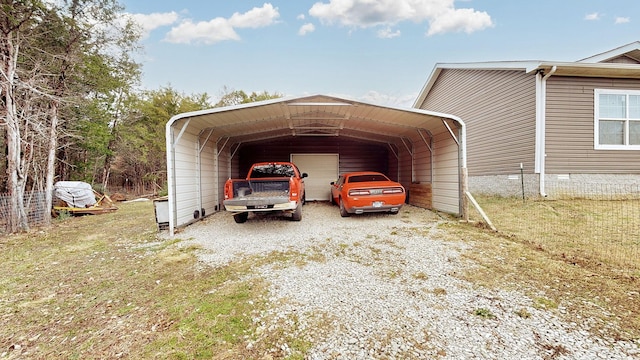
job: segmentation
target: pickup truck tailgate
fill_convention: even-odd
[[[278,204],[289,203],[289,196],[288,191],[263,191],[248,194],[230,199],[225,200],[224,203],[225,207],[229,207],[242,206],[248,209],[258,209],[262,208],[267,209],[267,208],[272,209],[274,204]]]

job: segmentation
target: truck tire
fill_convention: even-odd
[[[295,210],[292,214],[291,220],[294,221],[300,221],[302,218],[302,204],[298,204],[298,205]]]
[[[244,212],[242,213],[234,214],[233,216],[236,223],[244,223],[247,221],[248,217],[248,212]]]
[[[350,216],[350,212],[349,214],[344,206],[343,200],[340,197],[339,201],[340,213],[341,217],[348,217]]]

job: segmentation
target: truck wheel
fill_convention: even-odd
[[[340,212],[341,217],[349,217],[350,215],[347,211],[345,207],[342,199],[340,198],[339,202]]]
[[[234,214],[233,216],[236,223],[243,223],[247,221],[248,217],[248,212],[246,212],[242,213]]]
[[[298,205],[295,210],[292,214],[291,220],[294,221],[300,221],[302,218],[302,204],[298,204]]]

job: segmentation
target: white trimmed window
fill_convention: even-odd
[[[595,120],[594,126],[595,132],[595,149],[630,150],[640,150],[640,91],[636,90],[617,90],[595,89],[595,108],[594,106]]]

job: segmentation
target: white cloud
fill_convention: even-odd
[[[298,20],[303,20],[305,19],[305,15],[304,14],[300,14],[295,18]]]
[[[156,29],[161,27],[170,25],[174,23],[178,20],[179,16],[176,12],[170,12],[166,13],[137,14],[127,14],[140,28],[142,32],[142,37],[144,38],[148,37],[151,32]]]
[[[622,24],[631,22],[629,17],[616,17],[615,22],[615,24]]]
[[[585,20],[591,20],[589,21],[595,20],[599,20],[600,18],[600,14],[597,12],[593,12],[595,13],[588,14],[585,16]]]
[[[279,16],[278,9],[273,7],[270,3],[266,3],[260,8],[254,8],[244,14],[234,13],[228,22],[234,27],[241,28],[254,28],[265,27],[274,24],[277,20]]]
[[[310,15],[320,20],[322,24],[329,25],[335,24],[352,27],[365,28],[382,26],[386,27],[395,25],[401,22],[408,21],[419,23],[426,21],[430,24],[428,32],[429,35],[447,32],[458,32],[463,31],[468,33],[494,26],[491,18],[486,12],[478,11],[471,8],[455,9],[454,0],[330,0],[328,3],[320,2],[315,3],[309,11]]]
[[[207,22],[202,22],[194,23],[187,19],[177,26],[172,28],[166,35],[165,40],[172,43],[181,43],[188,44],[194,42],[199,42],[207,44],[211,44],[222,41],[229,40],[239,40],[240,38],[227,19],[221,18],[216,18]]]
[[[477,12],[472,9],[461,9],[457,10],[452,10],[440,15],[431,22],[427,35],[433,35],[441,33],[456,32],[461,32],[472,33],[478,30],[493,26],[490,16],[485,12]]]
[[[300,27],[300,28],[298,32],[299,35],[303,36],[307,34],[315,31],[315,26],[311,23],[307,23]]]
[[[407,108],[411,108],[418,94],[407,94],[399,96],[388,94],[380,93],[376,91],[370,90],[365,94],[359,97],[359,100],[369,103],[379,104],[391,106],[396,107]]]
[[[388,28],[382,29],[377,31],[377,36],[380,38],[384,38],[388,39],[400,36],[401,33],[400,30],[392,31],[391,27],[386,27]]]
[[[174,43],[198,43],[211,44],[223,41],[232,40],[240,40],[240,36],[236,33],[235,29],[240,28],[258,28],[272,25],[277,22],[279,15],[278,9],[273,7],[270,3],[266,3],[260,8],[254,8],[244,13],[235,13],[229,18],[218,17],[208,21],[202,21],[195,23],[190,20],[185,20],[178,25],[172,28],[166,35],[165,40]]]

